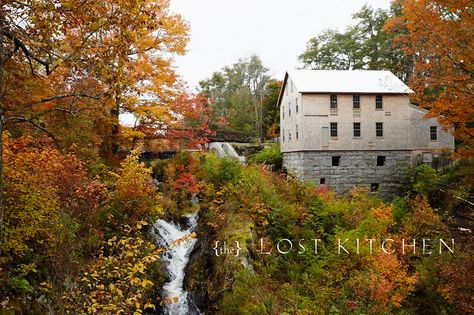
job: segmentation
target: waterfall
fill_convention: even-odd
[[[193,304],[191,308],[188,299],[188,292],[183,290],[183,284],[185,273],[185,269],[188,262],[190,254],[198,239],[188,237],[195,229],[197,225],[198,213],[196,212],[187,217],[188,221],[187,228],[182,229],[179,225],[162,220],[156,220],[152,233],[158,246],[167,248],[167,250],[162,256],[166,269],[169,282],[165,283],[163,290],[163,299],[168,300],[175,297],[178,298],[177,303],[166,303],[164,306],[164,313],[170,315],[201,314]],[[185,238],[184,241],[176,243],[175,241]]]

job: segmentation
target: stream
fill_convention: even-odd
[[[190,255],[197,241],[196,238],[187,237],[197,228],[198,213],[196,212],[187,217],[187,226],[183,228],[172,222],[168,222],[160,219],[155,222],[152,232],[155,241],[158,246],[167,248],[167,251],[161,256],[166,269],[168,283],[167,281],[163,288],[163,299],[168,302],[164,305],[164,314],[171,315],[176,315],[201,314],[193,302],[188,296],[188,292],[183,290],[183,283],[185,275],[185,269],[190,257]],[[169,302],[170,298],[178,298],[173,302]],[[174,242],[177,240],[182,240],[184,241]]]

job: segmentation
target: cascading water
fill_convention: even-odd
[[[162,258],[165,264],[167,273],[169,280],[163,287],[163,295],[165,300],[172,298],[177,298],[177,302],[170,302],[165,304],[164,310],[165,314],[172,315],[177,315],[200,314],[195,306],[191,312],[186,291],[183,290],[183,284],[185,273],[185,269],[188,262],[190,254],[197,241],[197,238],[188,237],[195,229],[197,225],[198,213],[196,212],[188,216],[188,229],[181,229],[179,225],[167,222],[161,219],[155,222],[153,231],[154,239],[158,246],[164,247],[168,250],[163,254]],[[183,241],[176,242],[178,239]]]

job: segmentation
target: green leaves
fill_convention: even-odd
[[[404,58],[402,51],[394,44],[393,40],[403,28],[389,34],[384,30],[384,26],[389,16],[397,15],[396,6],[392,6],[390,13],[380,9],[375,10],[369,6],[365,5],[361,10],[353,15],[353,18],[356,23],[348,27],[343,33],[336,30],[326,30],[309,40],[305,51],[298,58],[305,68],[324,70],[338,70],[361,69],[381,70],[386,69],[391,71],[403,80],[407,80],[411,67],[410,61]]]

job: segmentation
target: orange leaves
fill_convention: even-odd
[[[390,206],[380,205],[382,206],[372,209],[372,213],[375,219],[382,220],[391,220],[392,218],[392,207]]]
[[[474,73],[474,34],[472,30],[474,26],[474,13],[472,1],[402,0],[403,16],[390,19],[385,28],[393,30],[399,26],[408,29],[395,40],[402,44],[407,56],[412,56],[415,60],[414,76],[410,85],[416,92],[415,101],[430,111],[428,117],[439,117],[439,122],[448,129],[452,127],[454,136],[465,144],[460,153],[467,155],[473,155],[474,131],[471,123],[474,118],[474,87],[472,80]]]
[[[117,116],[119,111],[143,114],[139,109],[145,98],[150,110],[140,122],[149,125],[165,124],[174,119],[169,111],[178,94],[184,91],[172,65],[170,56],[184,53],[187,42],[189,26],[180,16],[169,12],[169,0],[113,1],[91,0],[80,5],[70,0],[62,0],[53,2],[13,2],[8,5],[5,25],[18,25],[6,31],[13,32],[4,40],[6,51],[15,52],[5,65],[5,86],[2,105],[7,117],[26,117],[32,121],[26,126],[48,131],[61,143],[68,144],[81,141],[85,145],[92,143],[97,146],[103,141],[106,148],[116,148],[116,120],[109,121],[110,116]],[[77,97],[31,105],[48,97],[67,94],[76,93],[100,96],[100,101],[89,98]],[[14,49],[11,38],[19,41],[24,49]],[[70,125],[70,120],[76,120],[80,115],[82,121]],[[65,126],[82,132],[78,134],[67,130]],[[105,133],[112,133],[113,144],[110,139]],[[8,123],[19,121],[12,118]],[[103,140],[93,136],[98,134]]]
[[[107,192],[98,182],[88,187],[88,181],[81,162],[74,155],[61,153],[57,150],[50,148],[39,148],[33,139],[26,137],[15,140],[4,136],[5,147],[4,156],[5,204],[5,240],[2,245],[2,249],[8,254],[21,256],[34,247],[36,243],[52,237],[50,231],[61,209],[66,213],[76,216],[82,215],[81,211],[90,211],[90,208],[84,209],[84,197],[92,198],[92,203],[99,203],[106,198]]]
[[[440,216],[433,210],[429,204],[426,196],[418,196],[410,202],[410,206],[413,212],[406,217],[403,227],[404,235],[410,236],[412,238],[425,237],[432,236],[432,238],[439,237],[442,233],[448,231]]]
[[[250,214],[251,214],[253,219],[257,225],[258,226],[262,228],[266,228],[269,224],[269,219],[268,214],[269,216],[269,210],[266,204],[261,202],[254,202],[250,210]]]
[[[367,257],[368,267],[366,271],[358,271],[352,278],[350,284],[354,295],[357,301],[352,301],[350,306],[354,309],[356,305],[364,309],[368,310],[368,314],[376,314],[385,313],[401,307],[401,302],[414,290],[418,277],[417,275],[409,275],[406,270],[407,268],[399,261],[395,255],[379,253],[381,254]]]

